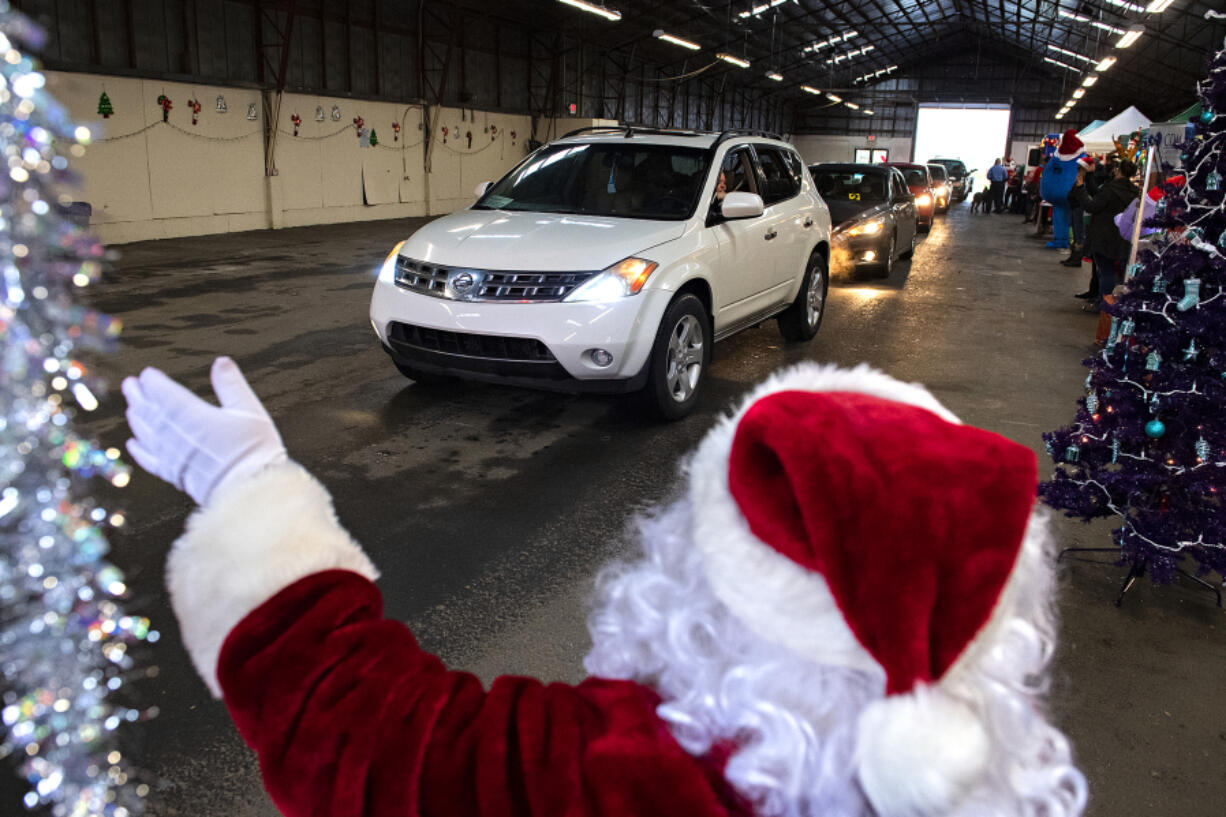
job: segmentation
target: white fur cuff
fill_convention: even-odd
[[[292,462],[270,467],[251,477],[226,486],[190,517],[185,532],[175,543],[168,558],[167,584],[185,645],[198,672],[215,697],[223,696],[215,674],[221,646],[229,632],[249,613],[284,588],[311,574],[331,569],[347,569],[376,580],[378,572],[361,549],[338,524],[328,491],[302,467]]]

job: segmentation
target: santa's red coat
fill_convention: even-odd
[[[473,674],[449,671],[438,658],[422,650],[406,626],[383,618],[380,593],[367,578],[347,570],[328,570],[300,579],[244,617],[223,642],[217,673],[226,703],[243,738],[258,754],[266,788],[283,814],[337,817],[412,815],[448,817],[577,817],[720,816],[748,814],[724,781],[716,758],[695,759],[678,745],[655,711],[660,699],[650,690],[633,682],[589,679],[576,686],[542,683],[531,678],[501,677],[487,691]]]

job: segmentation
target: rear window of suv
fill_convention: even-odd
[[[706,150],[678,146],[612,143],[562,144],[549,147],[532,156],[493,186],[472,208],[593,215],[660,220],[684,220],[693,214],[707,174],[709,156]]]

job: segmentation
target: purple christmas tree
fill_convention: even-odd
[[[1123,560],[1136,571],[1147,569],[1156,582],[1170,581],[1183,560],[1201,576],[1213,570],[1226,577],[1226,520],[1222,499],[1226,492],[1226,184],[1226,53],[1225,48],[1211,60],[1209,77],[1198,86],[1204,112],[1195,123],[1195,136],[1182,146],[1187,183],[1169,185],[1146,226],[1161,228],[1128,272],[1127,292],[1106,310],[1112,315],[1111,335],[1102,350],[1084,363],[1090,370],[1074,424],[1043,435],[1056,466],[1053,478],[1041,486],[1040,495],[1050,505],[1082,520],[1117,517],[1113,538]]]

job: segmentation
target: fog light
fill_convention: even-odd
[[[593,363],[597,366],[602,368],[607,367],[613,363],[613,355],[606,350],[597,348],[590,350],[590,355]]]
[[[876,260],[876,252],[871,250],[864,253],[863,260],[867,262],[871,262]]]

